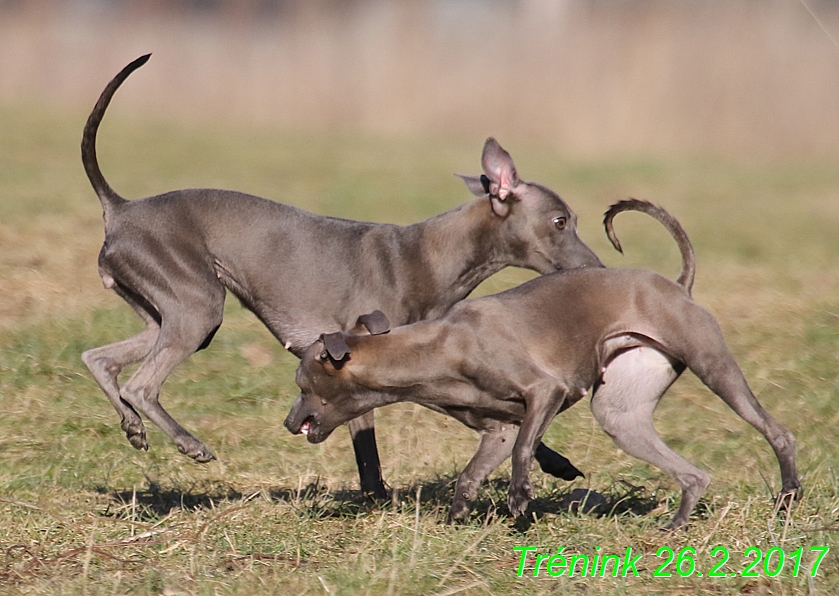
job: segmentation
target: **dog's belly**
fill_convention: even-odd
[[[658,386],[667,379],[671,382],[675,379],[674,361],[659,350],[648,346],[642,346],[625,351],[618,355],[609,363],[603,376],[604,383],[630,383],[641,388],[649,385]]]
[[[636,415],[642,412],[646,415],[651,414],[661,397],[684,370],[684,366],[653,347],[644,346],[624,351],[613,358],[606,368],[601,380],[595,386],[590,406],[600,421],[601,417],[606,421],[611,417]],[[609,425],[607,421],[604,427],[607,433]]]

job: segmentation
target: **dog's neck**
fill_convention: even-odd
[[[484,280],[511,264],[509,257],[504,254],[506,244],[499,237],[499,231],[504,221],[492,213],[488,198],[478,198],[457,208],[408,227],[409,233],[416,234],[420,250],[416,251],[415,258],[424,262],[420,265],[428,274],[427,279],[419,282],[429,287],[417,289],[422,293],[433,297],[423,318],[435,318],[466,297]]]
[[[486,387],[480,388],[465,382],[453,383],[451,378],[457,377],[461,364],[452,360],[460,355],[445,345],[447,337],[452,337],[445,321],[433,320],[420,322],[392,330],[389,334],[373,336],[357,336],[349,338],[350,358],[344,365],[343,373],[346,384],[341,389],[342,395],[352,394],[365,411],[399,402],[413,402],[438,412],[448,414],[474,430],[483,431],[500,422],[519,424],[524,417],[525,407],[523,402],[503,399],[504,390],[499,394]],[[463,407],[464,404],[475,404],[475,411]]]
[[[444,338],[441,322],[436,320],[418,322],[405,327],[398,327],[386,334],[376,335],[347,336],[347,343],[350,349],[350,358],[346,365],[353,383],[375,392],[399,395],[405,390],[424,392],[422,388],[438,378],[445,352],[440,345]],[[387,403],[394,401],[387,395]]]

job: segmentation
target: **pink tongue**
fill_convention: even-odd
[[[305,421],[301,427],[300,432],[305,435],[308,435],[310,428],[311,423],[309,421]]]

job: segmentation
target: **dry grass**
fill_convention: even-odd
[[[444,521],[454,478],[473,450],[477,437],[451,420],[410,405],[380,411],[378,429],[385,477],[395,491],[393,502],[379,506],[359,499],[347,432],[315,447],[283,430],[282,421],[296,393],[292,375],[296,364],[249,313],[230,300],[224,326],[210,348],[181,365],[164,386],[163,402],[172,414],[209,444],[220,459],[203,467],[185,460],[156,428],[150,428],[150,452],[133,452],[119,430],[114,413],[79,361],[81,350],[125,337],[140,325],[130,309],[101,287],[94,264],[102,236],[99,207],[80,170],[77,145],[82,118],[20,109],[1,111],[0,178],[0,347],[0,592],[30,594],[341,594],[668,593],[831,594],[839,587],[839,560],[832,549],[815,578],[767,578],[653,578],[659,545],[697,548],[698,569],[708,571],[713,546],[723,545],[733,554],[727,571],[743,571],[745,548],[837,546],[839,507],[836,444],[839,335],[839,238],[839,179],[832,164],[777,162],[766,165],[739,165],[717,160],[569,161],[540,147],[508,143],[523,176],[559,190],[579,214],[583,238],[612,266],[648,265],[674,276],[679,262],[670,238],[643,216],[624,215],[616,225],[628,254],[623,258],[608,249],[598,221],[608,203],[631,194],[661,203],[679,217],[693,238],[700,262],[695,297],[717,315],[734,352],[762,403],[797,435],[805,496],[789,517],[773,512],[771,496],[779,484],[775,460],[766,443],[689,375],[678,383],[659,408],[657,425],[668,444],[715,475],[688,531],[673,536],[659,531],[679,496],[667,477],[617,451],[583,406],[571,409],[552,425],[547,439],[586,472],[587,478],[567,485],[533,472],[538,495],[525,520],[510,520],[504,506],[509,468],[503,468],[481,494],[470,523],[455,528]],[[116,188],[132,198],[177,187],[208,184],[243,189],[328,214],[384,221],[411,222],[465,201],[467,193],[448,171],[475,172],[481,142],[413,141],[356,136],[312,136],[216,125],[212,133],[162,120],[127,119],[116,113],[102,131],[102,166]],[[516,545],[534,545],[543,554],[564,545],[567,553],[624,552],[628,546],[643,557],[638,578],[517,578]],[[606,495],[607,507],[596,514],[572,514],[562,503],[572,488],[590,487]],[[529,276],[507,270],[485,283],[480,292],[498,291]]]

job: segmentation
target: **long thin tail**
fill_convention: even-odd
[[[680,250],[682,258],[682,269],[677,281],[690,296],[695,276],[695,254],[688,236],[678,221],[664,209],[649,202],[635,199],[621,200],[613,205],[606,211],[603,221],[607,235],[615,249],[622,253],[622,248],[613,228],[613,218],[619,213],[625,211],[638,211],[648,214],[660,222],[667,230],[675,240]]]
[[[96,136],[100,123],[111,100],[116,91],[129,75],[147,62],[152,54],[147,54],[135,60],[122,69],[107,85],[100,96],[89,117],[85,126],[81,143],[82,161],[87,175],[94,190],[102,203],[104,219],[107,225],[110,215],[115,207],[127,201],[116,193],[106,181],[99,167],[96,152]]]

